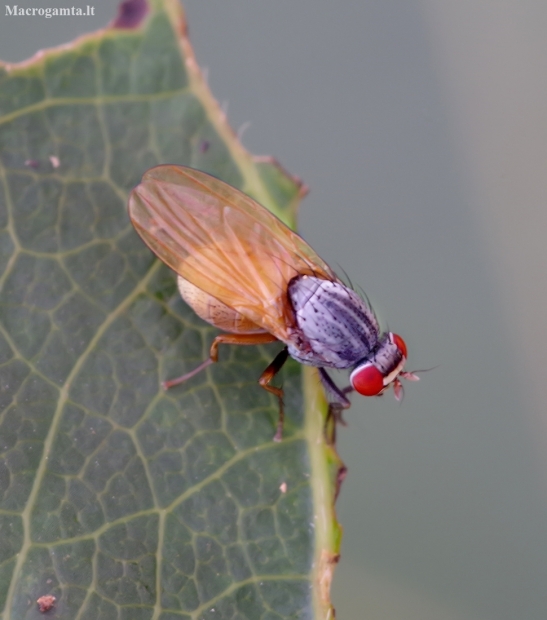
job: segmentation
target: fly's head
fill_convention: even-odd
[[[351,387],[359,393],[366,396],[374,396],[381,395],[388,387],[393,386],[395,398],[400,401],[404,393],[401,379],[416,381],[420,378],[415,374],[404,370],[407,357],[407,349],[406,344],[400,336],[389,331],[380,340],[377,348],[372,355],[368,356],[355,367],[350,376]]]

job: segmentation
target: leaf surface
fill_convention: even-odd
[[[126,196],[148,167],[161,163],[179,163],[205,170],[244,190],[292,225],[302,187],[271,160],[253,160],[236,140],[197,69],[178,5],[169,0],[129,1],[113,26],[57,50],[47,51],[20,65],[0,65],[0,548],[0,607],[2,620],[42,618],[35,600],[50,593],[57,598],[47,617],[86,620],[123,620],[332,618],[328,593],[340,535],[333,512],[333,495],[340,463],[324,432],[325,409],[314,372],[289,362],[283,373],[287,413],[284,441],[272,443],[277,415],[276,401],[256,384],[258,377],[280,346],[221,349],[221,362],[180,387],[162,393],[160,381],[186,372],[205,359],[215,331],[198,319],[177,295],[174,274],[156,260],[133,231],[126,212]]]

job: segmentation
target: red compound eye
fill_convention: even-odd
[[[407,356],[407,347],[405,342],[399,335],[391,333],[391,337],[392,341],[397,347],[400,351],[406,360]]]
[[[356,368],[350,375],[350,381],[354,389],[359,393],[366,396],[374,396],[380,394],[384,388],[384,378],[381,372],[372,364],[368,363]]]

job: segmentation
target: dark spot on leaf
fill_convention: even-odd
[[[147,0],[125,0],[118,6],[118,13],[112,24],[112,27],[122,29],[129,29],[138,27],[141,22],[148,12],[149,9]]]

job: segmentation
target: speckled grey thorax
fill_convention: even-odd
[[[318,366],[342,369],[351,367],[375,352],[380,342],[380,332],[377,320],[373,312],[359,296],[352,290],[339,283],[310,276],[297,276],[288,285],[288,297],[295,314],[295,318],[301,339],[301,346],[289,344],[288,349],[290,355],[301,363]]]

